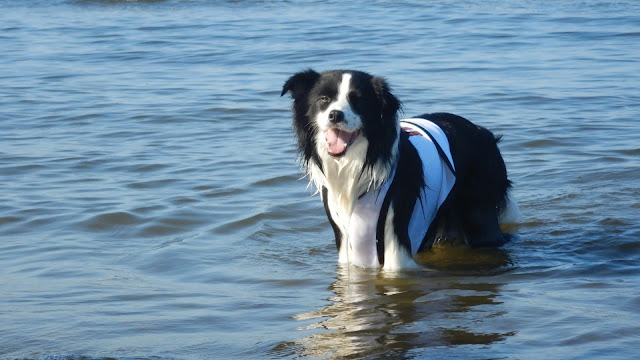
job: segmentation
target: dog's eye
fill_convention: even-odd
[[[327,96],[322,96],[318,98],[318,101],[324,103],[328,103],[330,102],[330,98]]]

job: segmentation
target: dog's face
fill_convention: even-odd
[[[391,94],[388,86],[382,78],[374,77],[364,72],[352,71],[330,71],[319,73],[311,70],[294,74],[284,85],[282,95],[289,92],[294,100],[294,126],[298,137],[300,150],[306,163],[313,158],[317,163],[326,158],[337,158],[355,156],[365,157],[365,162],[370,166],[381,157],[391,156],[393,145],[397,137],[397,113],[400,107],[399,101]]]
[[[360,114],[363,109],[356,110],[357,106],[362,103],[358,97],[362,97],[356,88],[352,87],[351,82],[353,76],[349,73],[342,73],[323,79],[321,86],[313,88],[309,100],[313,102],[310,115],[311,120],[315,123],[320,133],[324,134],[326,151],[330,155],[336,157],[344,156],[351,145],[358,140],[363,124]],[[319,147],[324,148],[321,142]]]

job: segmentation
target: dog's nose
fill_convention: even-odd
[[[344,121],[344,113],[341,111],[337,110],[333,110],[329,112],[328,117],[329,121],[332,123],[339,123]]]

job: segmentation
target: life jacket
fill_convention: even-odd
[[[415,255],[420,248],[431,223],[435,217],[438,210],[449,194],[455,183],[455,169],[447,137],[441,128],[431,121],[419,118],[411,118],[400,121],[401,129],[409,134],[409,140],[417,151],[422,162],[423,176],[425,185],[420,192],[420,197],[415,204],[408,228],[411,256]],[[384,250],[384,231],[388,211],[390,205],[389,188],[395,178],[396,174],[394,167],[388,180],[378,189],[367,192],[356,201],[347,232],[347,244],[342,244],[349,247],[349,261],[355,265],[363,267],[376,267],[382,264],[377,253]]]

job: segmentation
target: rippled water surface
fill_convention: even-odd
[[[0,358],[57,359],[371,358],[464,359],[630,359],[636,355],[640,338],[640,4],[636,1],[304,1],[0,1],[0,285]],[[278,95],[289,74],[309,67],[361,69],[386,77],[405,106],[406,116],[443,110],[460,114],[504,136],[501,146],[523,215],[513,240],[501,250],[441,249],[420,256],[423,270],[393,274],[338,266],[330,228],[319,200],[301,179],[290,122],[290,99]]]

